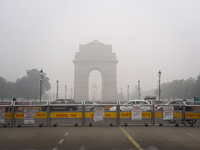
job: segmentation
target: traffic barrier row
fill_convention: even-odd
[[[178,125],[186,126],[190,125],[191,126],[200,126],[200,105],[196,105],[192,104],[179,106],[177,105],[168,105],[162,104],[156,106],[163,109],[155,109],[154,104],[150,105],[128,105],[117,101],[109,103],[107,102],[102,102],[94,104],[86,104],[83,102],[79,104],[52,104],[49,102],[17,102],[19,103],[11,102],[0,102],[0,125],[7,126],[19,126],[17,127],[26,126],[55,126],[53,127],[59,126],[74,125],[75,127],[80,126],[98,126],[107,125],[111,126],[118,125],[122,125],[126,126],[131,125],[146,125],[144,126],[153,125],[160,125],[158,126],[167,125],[173,125],[180,126]],[[71,111],[68,107],[72,107],[76,107],[76,111]],[[176,106],[177,106],[180,108],[175,110]],[[69,110],[65,112],[63,109]]]

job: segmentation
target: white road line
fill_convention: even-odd
[[[192,137],[196,137],[196,136],[189,133],[184,133]]]
[[[68,132],[67,132],[63,135],[66,136],[70,133]]]
[[[56,147],[51,150],[57,150],[59,148]]]
[[[61,144],[64,140],[65,139],[61,139],[58,144]]]

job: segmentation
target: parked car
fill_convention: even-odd
[[[51,102],[50,103],[50,111],[75,111],[77,110],[77,106],[76,105],[72,105],[72,106],[66,104],[77,104],[74,100],[70,99],[59,99]],[[65,106],[66,105],[68,106]]]
[[[86,105],[85,109],[86,107],[86,111],[94,111],[94,106],[92,105],[98,104],[92,101],[87,100],[89,101],[84,101],[85,106]],[[91,106],[90,107],[90,105],[91,105]]]
[[[193,111],[193,107],[189,106],[187,106],[187,104],[186,100],[176,100],[174,101],[168,102],[164,105],[172,105],[174,108],[174,110],[182,110],[184,105],[185,105],[186,112],[191,111]],[[189,124],[193,124],[198,120],[194,119],[186,119],[186,120]],[[178,121],[175,119],[171,120],[168,121],[171,123],[175,123]],[[158,106],[158,110],[163,110],[163,106]]]
[[[151,111],[151,106],[149,106],[150,104],[144,100],[130,100],[130,101],[125,103],[121,106],[120,107],[120,111],[131,111],[132,110],[132,106],[135,105],[141,105],[142,111]],[[116,111],[117,109],[117,107],[115,106],[109,109],[111,111]],[[123,106],[124,105],[126,106]]]
[[[158,106],[156,105],[161,104],[165,104],[166,102],[167,101],[155,100],[144,100],[147,102],[151,105],[155,104],[154,105],[154,110],[158,110]]]
[[[186,101],[180,100],[174,100],[176,101],[171,101],[164,104],[162,105],[174,105],[174,110],[182,110],[183,105],[187,104],[184,102]],[[163,106],[161,105],[160,107],[158,104],[157,110],[163,110]]]

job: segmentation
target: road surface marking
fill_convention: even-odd
[[[56,147],[51,150],[57,150],[57,147]]]
[[[197,137],[189,133],[184,133],[192,137]]]
[[[67,132],[63,135],[66,136],[70,133],[68,132]]]
[[[64,140],[65,139],[61,139],[59,142],[60,145]]]
[[[140,146],[128,133],[120,126],[119,127],[128,138],[135,146],[138,150],[143,150]]]

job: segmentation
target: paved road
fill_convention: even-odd
[[[8,127],[6,128],[0,127],[0,150],[142,150],[140,149],[149,150],[200,150],[200,127],[183,127],[165,126],[161,127],[157,126],[130,126],[126,127],[122,126],[106,127],[108,126],[98,127],[68,127],[22,127],[21,128],[15,127]]]

